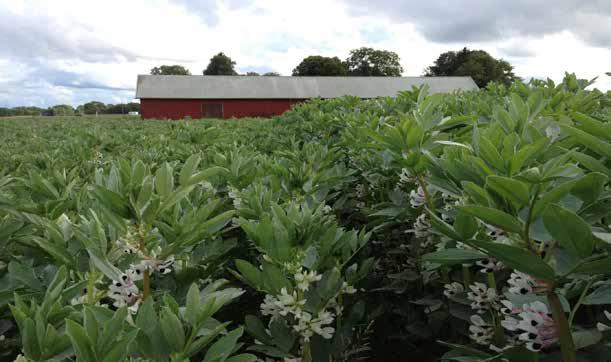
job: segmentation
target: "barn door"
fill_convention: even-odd
[[[223,104],[221,103],[203,103],[202,106],[202,116],[205,118],[223,118]]]

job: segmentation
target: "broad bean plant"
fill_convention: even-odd
[[[309,101],[274,119],[161,121],[87,118],[0,119],[0,216],[0,359],[22,361],[204,361],[208,362],[293,361],[606,361],[611,353],[611,188],[611,105],[610,94],[595,90],[595,83],[567,74],[561,83],[546,81],[517,82],[509,87],[493,84],[476,92],[431,95],[426,88],[413,88],[390,98],[363,100],[352,97]]]

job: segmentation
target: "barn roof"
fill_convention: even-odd
[[[138,75],[136,98],[175,99],[290,99],[331,98],[349,95],[365,98],[373,98],[387,96],[395,96],[399,91],[408,90],[415,86],[427,84],[431,93],[450,92],[458,90],[478,90],[477,84],[469,77],[306,77],[284,76],[167,76],[151,75]]]

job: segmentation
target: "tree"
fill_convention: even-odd
[[[151,71],[151,75],[191,75],[190,71],[184,67],[180,65],[160,65],[162,66],[152,68]]]
[[[49,110],[49,114],[53,116],[71,116],[75,114],[75,110],[72,106],[63,104],[64,105],[56,105],[50,108]]]
[[[280,73],[271,71],[272,72],[267,72],[262,75],[264,76],[281,76]]]
[[[510,85],[516,77],[513,72],[513,68],[507,61],[500,59],[496,59],[486,52],[482,50],[469,50],[466,47],[459,51],[450,51],[443,53],[435,60],[434,64],[426,69],[425,75],[430,76],[471,76],[475,82],[480,87],[485,87],[490,81],[498,82],[506,85]]]
[[[83,110],[85,114],[102,114],[106,112],[107,108],[107,107],[104,103],[96,101],[92,101],[92,102],[85,103],[83,106]]]
[[[209,63],[207,67],[203,72],[204,75],[238,75],[234,68],[236,63],[229,57],[222,52],[221,52],[211,58]]]
[[[316,55],[312,56],[309,56],[303,59],[299,65],[294,69],[292,75],[295,76],[343,76],[347,75],[347,69],[345,64],[337,57],[325,57],[323,56]]]
[[[248,72],[244,75],[249,76],[259,76],[261,75],[257,72],[251,71],[249,72]]]
[[[346,61],[349,76],[401,76],[403,69],[400,64],[400,58],[395,52],[384,50],[377,50],[372,48],[362,47],[361,48],[352,50]]]

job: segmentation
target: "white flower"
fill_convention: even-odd
[[[533,292],[533,288],[536,286],[536,282],[527,274],[517,271],[511,273],[510,277],[507,282],[509,285],[509,292],[513,294],[524,295],[528,294]]]
[[[457,282],[453,282],[450,284],[446,284],[444,285],[444,289],[445,289],[443,294],[448,298],[464,292],[464,288],[463,285]]]
[[[492,225],[484,223],[484,227],[485,226],[487,230],[486,234],[494,241],[498,243],[506,244],[510,243],[510,240],[504,230],[496,227]]]
[[[552,122],[545,130],[546,137],[550,139],[553,143],[560,135],[560,127],[554,122]]]
[[[431,226],[428,220],[427,219],[427,214],[424,213],[419,216],[416,219],[413,226],[413,232],[416,237],[423,238],[428,236]]]
[[[425,204],[426,202],[426,196],[424,191],[423,188],[419,186],[416,190],[411,190],[410,194],[409,195],[409,201],[413,209],[414,208],[418,208]]]
[[[114,300],[113,305],[118,308],[125,305],[131,305],[138,299],[139,295],[139,290],[134,281],[130,276],[126,274],[122,274],[118,280],[113,280],[110,286],[107,294],[110,298]]]
[[[477,344],[485,345],[489,344],[492,337],[494,333],[494,329],[487,323],[478,315],[472,315],[470,319],[472,324],[469,326],[470,338],[474,340]]]
[[[321,280],[322,276],[321,274],[317,274],[316,271],[307,271],[304,273],[302,268],[299,268],[295,274],[294,278],[297,283],[297,288],[303,291],[307,291],[309,289],[309,285],[313,282]]]
[[[355,188],[355,190],[357,198],[362,198],[364,195],[365,190],[365,186],[362,184],[357,184]]]
[[[473,291],[468,293],[468,299],[472,301],[471,307],[479,313],[484,313],[488,307],[495,307],[496,303],[498,297],[495,289],[489,288],[483,283],[476,282],[468,287]]]
[[[399,184],[405,184],[413,181],[413,177],[411,176],[409,172],[406,168],[402,168],[400,173],[399,176]]]
[[[312,318],[311,314],[307,312],[302,312],[296,316],[298,323],[292,327],[296,331],[303,337],[305,341],[309,341],[310,337],[315,333],[326,339],[332,338],[334,331],[334,327],[324,326],[332,323],[334,319],[334,315],[331,313],[323,310],[319,312],[316,318]]]
[[[602,332],[609,331],[611,330],[611,326],[604,324],[599,322],[598,324],[597,322],[597,329]],[[609,312],[605,310],[604,313],[607,319],[610,320],[611,320],[611,312]]]
[[[489,258],[487,259],[481,262],[481,260],[476,262],[477,266],[481,267],[480,272],[485,273],[489,273],[499,271],[503,269],[504,268],[504,264],[500,261],[494,258]]]
[[[270,315],[274,316],[279,314],[280,310],[278,299],[271,295],[267,294],[264,299],[264,302],[260,305],[261,310],[262,315]]]
[[[340,293],[347,294],[352,294],[356,293],[357,290],[352,286],[347,283],[348,282],[343,282],[342,285]]]
[[[518,318],[510,317],[506,317],[501,323],[503,327],[510,331],[518,333],[518,340],[526,342],[526,347],[530,350],[535,352],[548,347],[557,341],[558,337],[558,332],[553,319],[546,305],[540,301],[536,301],[531,303],[523,305],[522,310],[517,313]],[[516,313],[512,312],[513,316]]]
[[[322,209],[323,214],[328,214],[332,212],[332,210],[331,206],[327,205],[325,205]]]

